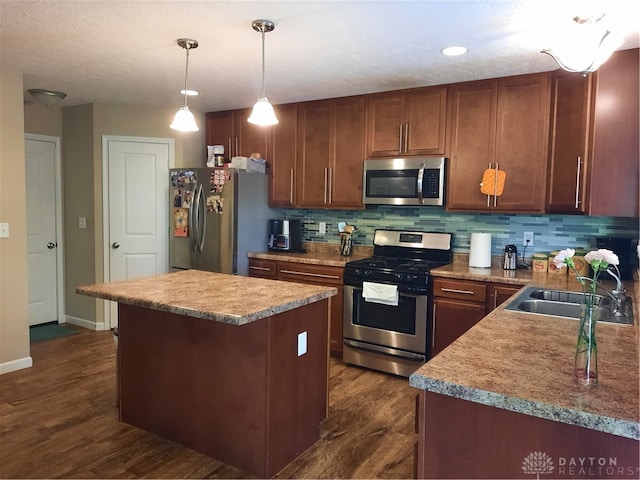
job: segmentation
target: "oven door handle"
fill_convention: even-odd
[[[351,347],[360,349],[365,350],[373,351],[407,359],[415,361],[420,361],[424,362],[426,359],[424,355],[401,351],[394,349],[389,348],[371,344],[345,339],[344,344]]]

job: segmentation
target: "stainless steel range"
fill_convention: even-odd
[[[431,290],[430,269],[453,262],[452,234],[380,229],[374,232],[374,256],[368,258],[347,263],[344,272],[344,318],[343,333],[344,339],[343,360],[348,363],[407,377],[429,359],[429,322],[431,306],[430,296]]]

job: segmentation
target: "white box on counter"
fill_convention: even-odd
[[[238,156],[236,157],[232,157],[229,167],[250,172],[265,174],[265,170],[266,160],[262,159],[255,159],[251,157],[246,157]]]

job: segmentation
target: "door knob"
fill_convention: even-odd
[[[112,248],[116,249],[120,247],[118,246],[120,246],[118,242],[114,242],[112,245]]]
[[[57,245],[53,242],[49,242],[48,244],[47,242],[47,248],[50,249],[54,249],[56,246]]]

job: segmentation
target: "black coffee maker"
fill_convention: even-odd
[[[504,250],[503,267],[504,270],[517,270],[517,249],[516,245],[511,244],[506,246]]]
[[[637,267],[637,255],[635,255],[636,247],[638,240],[631,237],[596,237],[596,247],[599,249],[607,249],[612,251],[619,257],[619,264],[618,266],[622,280],[633,280],[633,269]]]

